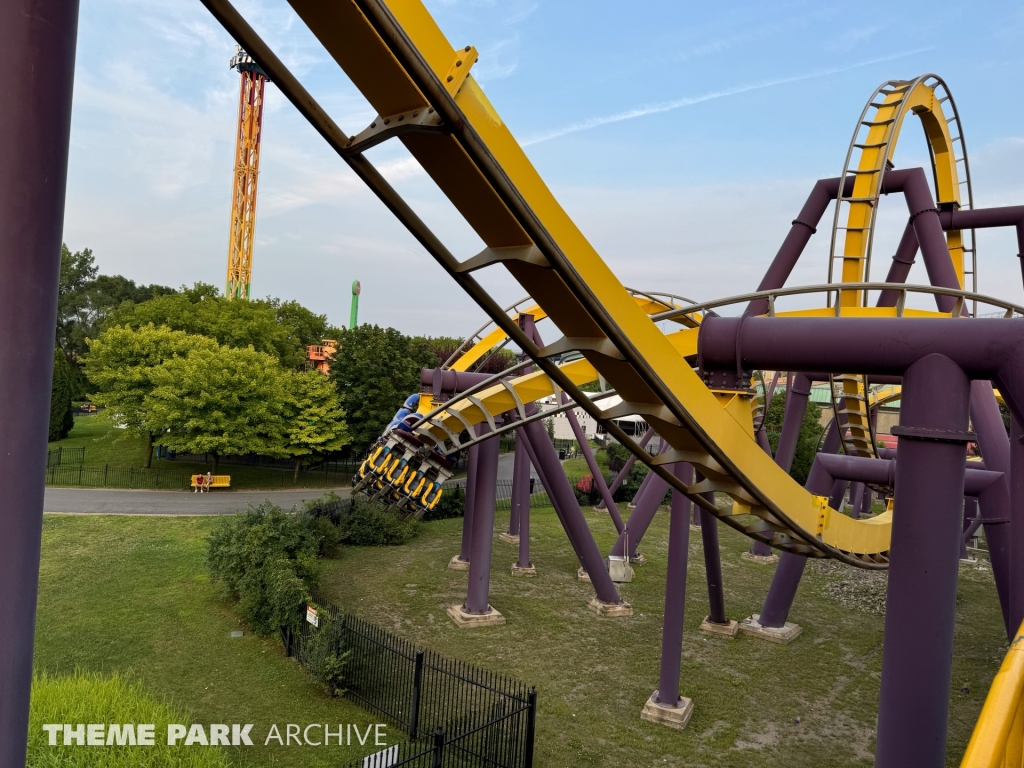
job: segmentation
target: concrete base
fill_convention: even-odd
[[[782,644],[788,644],[797,638],[802,632],[802,627],[796,624],[787,622],[780,628],[763,627],[759,622],[760,614],[755,614],[740,622],[739,629],[745,634],[775,643]]]
[[[578,568],[577,574],[578,580],[587,582],[591,584],[591,580],[588,573],[587,573],[582,566]]]
[[[730,619],[727,624],[719,624],[710,622],[709,617],[705,617],[700,626],[700,632],[707,634],[732,639],[736,638],[740,630],[739,622]]]
[[[695,525],[691,523],[689,527],[690,531],[693,532],[700,532],[702,529],[700,525]]]
[[[625,602],[619,603],[606,603],[594,596],[587,605],[588,609],[594,611],[598,616],[609,617],[616,617],[629,616],[633,615],[633,610],[631,605]]]
[[[503,532],[497,537],[502,541],[513,544],[518,545],[520,542],[520,536],[511,534],[507,532]]]
[[[489,611],[485,614],[472,614],[465,612],[463,605],[453,605],[446,608],[446,613],[459,628],[467,628],[492,625],[505,625],[505,617],[492,607],[488,605]]]
[[[748,561],[760,564],[773,564],[778,562],[779,556],[775,554],[764,556],[754,554],[748,551],[746,551],[741,554],[741,558]]]
[[[635,556],[630,558],[630,563],[636,565],[642,565],[647,562],[647,558],[643,554],[638,552]]]
[[[640,715],[641,720],[650,722],[679,730],[685,729],[693,713],[693,703],[691,699],[684,697],[680,697],[676,707],[661,704],[656,701],[659,692],[655,691],[645,704]]]
[[[537,575],[537,569],[532,563],[525,567],[520,566],[514,563],[511,567],[511,575],[516,576],[531,577]]]
[[[447,568],[455,570],[469,570],[470,565],[469,561],[462,560],[458,554],[450,559]]]

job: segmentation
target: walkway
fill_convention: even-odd
[[[341,496],[348,496],[350,488],[324,489],[305,489],[281,491],[213,491],[202,494],[174,491],[124,490],[46,487],[43,512],[52,513],[141,515],[215,515],[230,514],[246,508],[248,504],[258,504],[267,499],[286,509],[300,505],[303,501],[316,499],[331,490]]]

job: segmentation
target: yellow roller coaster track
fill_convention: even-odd
[[[942,78],[929,74],[910,81],[887,81],[876,89],[863,108],[846,154],[833,221],[828,276],[833,283],[836,259],[842,262],[840,277],[841,283],[857,283],[869,280],[872,251],[880,196],[885,173],[890,168],[905,117],[912,112],[920,119],[928,145],[939,206],[972,207],[973,198],[963,130],[951,93]],[[847,426],[841,433],[846,454],[873,458],[877,455],[874,429],[870,416],[868,384],[864,375],[843,374],[830,377],[834,413],[844,416]],[[947,234],[947,244],[960,287],[965,288],[965,254],[971,254],[971,269],[966,271],[975,282],[971,289],[976,290],[976,253],[973,231],[950,230]],[[837,303],[845,307],[864,306],[866,299],[863,291],[844,290]],[[849,196],[844,195],[846,182],[853,179]],[[841,254],[839,244],[841,232],[844,237]],[[962,186],[966,186],[966,199],[963,203]],[[943,108],[948,107],[952,115],[947,117]]]
[[[754,441],[751,420],[751,393],[709,390],[686,359],[694,331],[665,335],[651,317],[625,289],[555,199],[469,71],[478,56],[472,45],[454,49],[419,0],[338,0],[329,4],[312,0],[289,0],[296,11],[379,114],[361,134],[344,134],[226,0],[202,1],[255,59],[288,98],[462,288],[485,310],[495,324],[537,362],[539,368],[660,477],[728,524],[779,549],[809,556],[829,556],[866,568],[886,568],[892,520],[886,515],[858,521],[829,509],[825,499],[810,494],[777,465]],[[478,256],[459,261],[435,236],[366,159],[362,151],[390,138],[399,139],[487,245]],[[473,271],[502,264],[565,336],[539,350],[473,276]],[[548,358],[574,349],[624,400],[607,411],[588,399],[569,375]],[[653,458],[613,422],[632,413],[642,415],[669,444],[672,450]],[[693,463],[706,479],[688,486],[674,476],[667,465],[681,461]],[[725,494],[735,501],[731,508],[720,508],[700,495],[711,491]]]

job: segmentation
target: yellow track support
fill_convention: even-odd
[[[1021,768],[1024,764],[1024,624],[1022,624],[1013,640],[1001,666],[994,679],[961,764],[961,768]]]

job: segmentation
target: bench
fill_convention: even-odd
[[[203,488],[230,488],[230,475],[214,475],[212,478],[212,483],[209,485],[206,484],[206,475],[191,475],[191,488],[199,488],[198,479],[203,478]]]

